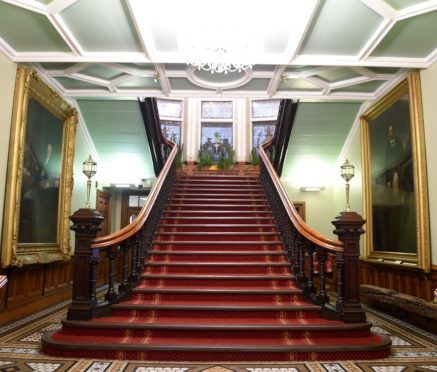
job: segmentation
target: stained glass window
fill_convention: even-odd
[[[177,143],[175,144],[180,144],[181,138],[181,122],[179,121],[169,121],[161,120],[161,129],[164,136],[166,138],[171,141]]]
[[[210,154],[213,161],[218,161],[220,158],[222,153],[228,153],[231,148],[232,150],[233,140],[233,132],[232,123],[202,123],[201,132],[201,152]]]
[[[158,110],[160,117],[178,118],[182,118],[182,101],[174,100],[157,100]]]
[[[202,119],[233,119],[233,101],[203,101],[201,107],[201,115]]]
[[[258,101],[252,101],[252,118],[277,118],[280,102],[280,100],[262,100]]]
[[[252,101],[252,108],[251,112],[252,116],[252,148],[258,155],[258,150],[260,145],[269,140],[274,136],[279,108],[280,100],[258,100],[256,101]]]
[[[183,103],[182,101],[174,100],[157,100],[159,116],[160,116],[161,128],[164,137],[173,142],[177,144],[181,144],[182,117]]]
[[[254,122],[252,126],[252,139],[253,139],[252,143],[254,148],[258,151],[259,146],[265,142],[273,138],[274,132],[275,132],[276,122],[268,121],[266,122]]]

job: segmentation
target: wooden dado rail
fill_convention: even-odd
[[[272,209],[292,266],[296,279],[306,294],[323,307],[325,316],[340,319],[348,323],[357,323],[365,321],[365,313],[360,303],[359,260],[359,244],[360,236],[365,232],[362,228],[365,222],[360,215],[354,212],[342,212],[332,222],[335,227],[334,233],[338,235],[339,240],[330,239],[316,232],[303,221],[290,200],[279,179],[266,152],[271,152],[273,140],[266,143],[260,147],[260,179]],[[337,299],[335,305],[330,304],[326,288],[326,282],[325,263],[329,254],[334,254],[335,258],[337,287],[336,291]],[[318,280],[315,279],[314,267],[313,263],[315,254],[319,263]]]
[[[124,228],[110,235],[96,238],[103,217],[97,210],[83,208],[75,212],[70,218],[73,223],[71,229],[76,232],[75,251],[73,261],[73,285],[72,302],[68,310],[67,318],[71,320],[86,320],[110,310],[108,305],[127,295],[138,280],[150,247],[168,195],[171,190],[176,177],[176,170],[175,159],[178,147],[173,143],[161,138],[164,144],[164,153],[171,149],[164,166],[152,188],[145,204],[135,220]],[[104,299],[98,300],[96,290],[97,276],[96,267],[105,254],[109,262],[107,277],[108,287]],[[118,285],[116,289],[116,280]]]

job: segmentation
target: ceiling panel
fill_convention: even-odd
[[[386,3],[392,7],[397,10],[399,10],[412,6],[423,3],[428,0],[385,0]]]
[[[383,18],[359,1],[343,0],[325,0],[313,22],[299,51],[299,54],[320,55],[356,55],[364,46],[369,38],[381,23]]]
[[[56,77],[54,78],[64,89],[71,90],[78,90],[95,89],[108,90],[105,87],[72,78],[66,77]]]
[[[82,70],[81,69],[81,73],[87,75],[101,79],[110,80],[111,80],[122,75],[124,75],[118,70],[113,69],[97,64],[88,67]]]
[[[333,69],[328,69],[324,71],[319,72],[316,76],[321,78],[329,82],[335,82],[345,80],[347,80],[361,76],[361,75],[348,68],[335,68]]]
[[[437,47],[437,11],[433,11],[397,22],[387,35],[373,52],[371,56],[384,56],[399,57],[407,55],[412,58],[420,58],[421,56],[431,54]]]
[[[138,184],[141,178],[148,178],[153,176],[153,168],[142,118],[138,101],[134,100],[120,100],[116,101],[102,100],[94,99],[96,100],[78,100],[79,108],[88,127],[90,135],[95,145],[101,160],[104,173],[110,171],[112,166],[112,173],[117,173],[126,178],[118,180],[120,182],[134,182]],[[114,177],[104,174],[104,178],[108,177],[117,182]],[[127,168],[131,174],[129,175],[123,173]]]
[[[135,29],[129,16],[124,2],[119,0],[79,0],[62,12],[61,16],[68,27],[73,33],[83,49],[88,52],[142,52],[141,44],[136,34]]]
[[[373,80],[375,81],[364,82],[359,84],[355,84],[350,86],[342,87],[343,88],[334,89],[335,92],[356,92],[371,93],[375,91],[379,88],[385,83],[385,81],[377,80]]]
[[[16,52],[70,52],[70,49],[61,36],[57,32],[45,15],[15,6],[4,2],[0,2],[0,35]]]

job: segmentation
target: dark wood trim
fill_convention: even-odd
[[[437,287],[437,266],[433,265],[430,273],[426,273],[421,270],[401,267],[400,265],[388,266],[360,259],[360,278],[361,284],[370,285],[392,290],[408,295],[417,297],[427,301],[432,301],[434,298],[433,292]]]

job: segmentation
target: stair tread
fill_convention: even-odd
[[[204,228],[205,227],[221,227],[225,228],[238,227],[251,228],[272,227],[276,228],[276,224],[202,224],[200,227]],[[166,227],[199,227],[199,226],[199,224],[170,224],[164,223],[166,224],[161,224],[158,226],[159,228]],[[245,232],[239,232],[241,233],[239,234],[243,233]]]
[[[272,305],[249,305],[245,304],[237,305],[224,305],[197,303],[199,304],[154,304],[152,303],[148,304],[125,301],[124,302],[111,305],[112,309],[143,310],[156,310],[160,309],[175,310],[192,310],[203,311],[207,310],[224,311],[262,311],[266,310],[273,311],[295,311],[316,310],[320,310],[321,306],[308,303],[297,303],[294,305],[289,304],[285,305],[278,304]]]
[[[61,322],[70,327],[99,328],[106,328],[111,327],[123,329],[168,329],[207,330],[285,330],[321,330],[337,331],[352,330],[365,330],[370,328],[370,323],[344,323],[335,320],[313,319],[273,319],[269,322],[264,319],[264,323],[248,323],[244,322],[236,324],[217,324],[205,323],[187,324],[185,319],[175,319],[173,321],[167,321],[163,322],[152,319],[144,321],[144,319],[139,320],[134,318],[130,321],[126,323],[126,318],[120,317],[105,317],[86,321],[64,320]]]
[[[281,280],[293,280],[293,277],[290,275],[282,275],[268,274],[258,275],[238,274],[238,273],[233,275],[225,274],[227,275],[219,274],[141,274],[141,278],[146,279],[153,279],[188,279],[192,278],[199,279],[199,278],[206,279],[258,279]]]
[[[142,350],[153,349],[177,350],[230,351],[234,352],[250,350],[255,351],[269,351],[273,352],[286,351],[308,351],[308,347],[312,350],[323,351],[338,350],[338,346],[342,346],[342,350],[360,350],[368,348],[373,349],[378,346],[385,345],[389,342],[387,336],[376,334],[370,336],[362,337],[349,337],[346,342],[343,338],[332,337],[320,338],[305,338],[289,340],[285,337],[279,338],[269,343],[262,339],[253,338],[242,341],[238,339],[217,340],[206,338],[193,339],[188,337],[182,338],[159,338],[145,342],[144,336],[123,338],[111,336],[104,337],[98,336],[68,335],[55,337],[52,342],[56,343],[63,339],[67,339],[70,344],[64,346],[68,348],[76,348],[78,344],[83,348],[92,348],[103,345],[125,350],[132,349]],[[82,344],[85,340],[89,344]],[[371,339],[373,344],[368,344]]]
[[[242,263],[243,262],[230,262],[225,262],[171,262],[167,263],[163,262],[152,262],[148,263],[148,266],[179,266],[202,267],[230,266],[247,267],[251,267],[255,266],[260,267],[271,267],[269,266],[278,267],[289,267],[290,264],[287,262],[271,262],[267,263],[261,262],[250,262],[246,261]]]
[[[194,288],[196,287],[187,288],[173,287],[167,286],[164,288],[160,286],[155,286],[147,285],[147,287],[143,287],[139,286],[133,289],[133,293],[184,293],[219,294],[246,294],[250,295],[257,294],[300,294],[304,292],[300,288],[296,287],[292,289],[289,288],[285,289],[272,288],[268,289],[238,288],[222,288],[224,287],[216,288],[206,288],[202,287]]]
[[[194,250],[188,251],[172,251],[156,250],[152,250],[148,253],[153,254],[162,254],[166,255],[170,254],[175,255],[216,255],[218,254],[226,256],[229,255],[284,255],[287,253],[284,251],[236,251],[238,250],[232,251],[198,251]]]
[[[231,236],[238,235],[238,236],[245,235],[251,236],[264,235],[278,236],[281,234],[278,232],[231,232],[227,231],[223,232],[205,232],[201,231],[195,232],[180,232],[176,231],[174,232],[157,232],[156,235],[195,235],[199,234],[206,235],[213,235],[211,236],[218,235],[223,236],[223,235],[227,236],[227,235]],[[209,240],[208,243],[212,243]],[[243,243],[245,242],[240,242]]]

